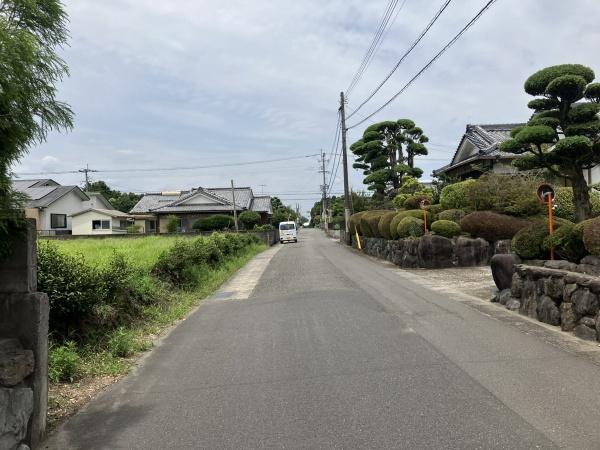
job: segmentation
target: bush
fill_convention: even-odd
[[[397,229],[399,224],[401,220],[407,217],[414,217],[423,220],[424,216],[423,210],[418,209],[414,210],[401,211],[396,214],[390,223],[390,234],[392,239],[398,239],[399,237]]]
[[[410,196],[404,201],[403,206],[404,208],[409,209],[416,209],[420,208],[421,201],[426,200],[430,202],[431,204],[432,198],[432,194],[417,194]]]
[[[555,216],[572,221],[576,221],[575,213],[575,209],[573,201],[573,192],[571,187],[560,187],[555,189],[556,195],[554,210]],[[600,194],[599,194],[592,190],[590,193],[590,200],[592,207],[592,214],[595,216],[600,215]]]
[[[215,215],[208,217],[199,219],[193,224],[193,228],[197,230],[203,231],[207,231],[222,230],[231,228],[235,225],[233,217],[226,215]]]
[[[129,225],[127,228],[127,233],[130,234],[136,234],[140,233],[141,229],[141,226],[139,225]]]
[[[115,357],[128,357],[135,353],[137,345],[135,334],[130,330],[126,330],[123,328],[118,328],[108,340],[108,351]]]
[[[360,220],[363,215],[369,211],[362,211],[351,215],[350,220],[350,226],[349,228],[350,232],[354,235],[357,231],[360,235],[361,234],[360,225]]]
[[[440,203],[444,209],[463,209],[469,207],[468,194],[468,190],[475,184],[475,180],[470,179],[449,185],[443,188],[440,195]]]
[[[439,212],[438,216],[438,220],[447,220],[455,222],[458,224],[467,214],[464,210],[458,209],[451,209]]]
[[[166,218],[167,221],[166,226],[167,232],[172,233],[174,233],[178,231],[179,221],[178,217],[174,215],[168,215]]]
[[[276,228],[271,224],[265,224],[261,225],[255,225],[254,228],[255,231],[268,231],[273,230]]]
[[[72,382],[80,376],[81,366],[81,358],[77,351],[75,342],[71,341],[67,341],[64,345],[59,345],[51,344],[48,350],[48,376],[51,381],[56,383],[61,382]]]
[[[428,212],[432,214],[435,217],[439,218],[439,214],[443,211],[443,207],[439,204],[434,204],[430,206]]]
[[[542,213],[544,206],[538,199],[536,192],[539,181],[535,176],[520,174],[495,174],[491,173],[483,175],[472,184],[467,191],[468,208],[473,211],[484,211],[488,210],[504,214],[524,217]]]
[[[192,243],[187,240],[176,240],[172,247],[162,252],[159,256],[152,270],[153,274],[162,280],[170,282],[175,285],[182,286],[190,284],[193,279],[193,273],[191,269],[194,259],[194,247]]]
[[[260,223],[261,219],[260,214],[254,211],[244,211],[239,214],[238,218],[244,229],[248,230],[252,229]]]
[[[391,223],[394,218],[398,213],[395,211],[391,211],[382,215],[379,220],[378,227],[379,234],[382,238],[389,239],[393,239],[390,231],[390,227]]]
[[[480,211],[467,214],[460,222],[460,226],[463,231],[467,232],[473,237],[480,237],[490,242],[502,239],[512,239],[518,231],[528,226],[531,222],[514,217],[487,211]]]
[[[583,222],[583,242],[587,251],[591,254],[596,256],[600,256],[600,218],[597,218],[589,220]]]
[[[545,243],[549,233],[547,228],[539,225],[540,224],[534,224],[526,227],[517,232],[513,238],[511,244],[512,249],[519,257],[526,259],[548,259],[549,253]]]
[[[362,237],[374,238],[381,237],[379,234],[378,225],[380,217],[388,211],[376,210],[368,211],[361,216],[359,224]]]
[[[550,250],[551,246],[554,247],[556,255],[563,259],[577,263],[588,254],[583,243],[583,227],[572,224],[565,224],[555,231],[552,237],[548,236],[545,243],[545,249]]]
[[[399,223],[397,227],[397,233],[399,238],[412,237],[420,237],[424,235],[424,221],[415,217],[406,216]]]
[[[451,238],[460,235],[461,231],[460,225],[458,223],[448,220],[439,220],[431,223],[431,230],[436,234],[444,237]]]

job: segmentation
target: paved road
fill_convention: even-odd
[[[360,448],[456,448],[600,448],[600,368],[585,359],[555,348],[509,324],[494,319],[443,294],[426,290],[399,275],[398,270],[364,257],[324,237],[319,231],[302,231],[299,244],[288,244],[276,252],[251,295],[244,300],[222,300],[220,296],[208,301],[176,329],[146,359],[138,371],[103,394],[66,424],[48,443],[48,448],[114,449],[121,448],[143,449]]]

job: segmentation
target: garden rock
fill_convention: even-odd
[[[452,240],[442,236],[436,235],[425,235],[419,241],[418,248],[419,266],[425,268],[444,268],[453,266],[453,245]]]
[[[574,334],[578,337],[586,340],[590,340],[595,341],[596,339],[596,330],[585,325],[582,324],[578,325],[574,328]]]
[[[512,277],[511,290],[512,297],[519,298],[522,296],[523,285],[523,281],[521,277],[517,274],[515,272]]]
[[[571,298],[573,293],[577,290],[577,284],[566,284],[563,293],[563,301],[566,302],[571,302]]]
[[[497,254],[492,257],[490,262],[493,279],[497,287],[500,291],[511,288],[515,264],[520,264],[521,262],[520,258],[516,255],[512,254]]]
[[[570,271],[575,272],[577,268],[577,264],[562,260],[550,260],[544,262],[543,266],[547,268],[561,270]]]
[[[561,315],[559,310],[552,299],[549,296],[545,295],[538,300],[537,305],[537,318],[542,322],[552,325],[559,325]]]
[[[583,257],[579,264],[591,265],[600,267],[600,256],[588,255],[588,256]]]
[[[578,272],[595,276],[600,277],[600,266],[596,265],[588,264],[579,264],[577,267],[577,272]]]
[[[578,316],[595,315],[598,313],[599,305],[597,296],[591,292],[587,289],[583,289],[579,288],[573,293],[571,297],[571,301],[574,306],[575,312]]]
[[[596,323],[596,321],[594,317],[591,317],[587,316],[582,318],[581,318],[579,323],[581,324],[595,329]]]
[[[562,331],[572,331],[575,327],[577,323],[577,317],[574,311],[573,304],[568,302],[564,302],[560,304],[561,320],[561,327]]]
[[[544,293],[550,297],[556,302],[559,303],[563,300],[564,288],[565,284],[563,278],[557,277],[552,277],[544,280]]]
[[[501,291],[496,295],[497,302],[503,305],[506,305],[508,301],[512,298],[511,291],[510,289],[505,289]]]
[[[481,238],[473,239],[461,236],[456,241],[455,253],[457,258],[458,266],[464,267],[485,265],[488,263],[490,255],[490,244],[485,240]]]
[[[507,301],[506,306],[507,309],[513,311],[517,311],[519,310],[521,306],[521,302],[518,300],[514,298],[511,298],[511,299]]]
[[[511,252],[511,240],[509,239],[502,239],[504,240],[499,240],[495,241],[494,246],[494,254],[510,254]]]

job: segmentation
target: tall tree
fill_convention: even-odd
[[[502,150],[523,155],[515,161],[515,165],[522,170],[545,168],[558,177],[566,177],[571,181],[577,220],[581,221],[591,217],[590,191],[583,171],[600,163],[600,120],[597,115],[600,110],[600,83],[592,83],[595,77],[593,70],[585,66],[576,64],[564,64],[545,68],[531,75],[526,81],[524,87],[528,94],[539,97],[529,102],[528,107],[535,111],[527,125],[513,130],[511,139],[502,144]]]
[[[423,171],[414,165],[414,157],[420,155],[427,155],[427,149],[424,144],[429,141],[427,136],[423,134],[423,130],[415,125],[411,119],[401,119],[397,121],[385,121],[371,125],[365,130],[361,139],[351,145],[350,149],[357,156],[356,163],[352,166],[356,169],[362,169],[365,176],[363,181],[373,193],[375,197],[382,198],[387,194],[392,198],[401,185],[403,175],[409,175],[419,178]]]
[[[88,191],[93,192],[100,192],[111,204],[117,210],[128,213],[137,203],[141,199],[142,195],[129,192],[123,192],[111,189],[104,181],[99,180],[95,182],[90,183]]]
[[[60,0],[0,0],[0,256],[8,252],[8,237],[21,223],[22,201],[11,188],[9,168],[25,154],[31,145],[45,141],[49,131],[71,129],[73,114],[68,105],[56,99],[56,85],[69,72],[66,64],[55,51],[67,43],[68,33],[66,26],[67,16]]]

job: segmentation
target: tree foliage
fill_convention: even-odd
[[[22,199],[11,188],[9,168],[24,155],[32,145],[44,142],[49,131],[71,129],[73,113],[69,106],[56,99],[56,84],[68,74],[67,64],[57,55],[56,50],[68,42],[67,17],[60,0],[1,0],[0,5],[0,258],[8,254],[8,236],[22,226]]]
[[[362,170],[365,177],[363,181],[378,199],[384,198],[387,193],[392,199],[402,184],[402,177],[407,174],[419,179],[423,171],[414,165],[414,160],[416,156],[429,154],[424,144],[429,141],[422,129],[416,126],[412,120],[406,119],[401,119],[397,121],[385,121],[371,125],[364,132],[362,138],[351,145],[350,149],[357,157],[356,162],[352,167]]]
[[[591,82],[596,78],[593,69],[577,64],[565,64],[545,68],[533,74],[526,80],[524,88],[528,94],[542,97],[529,102],[528,106],[535,112],[526,126],[513,130],[512,139],[502,144],[502,150],[524,156],[515,160],[515,165],[522,170],[541,168],[546,169],[554,175],[570,179],[573,189],[573,202],[575,206],[575,217],[580,221],[590,218],[592,212],[589,189],[583,171],[600,163],[600,120],[597,115],[600,110],[600,85]]]
[[[111,189],[105,182],[100,180],[101,181],[91,182],[87,190],[90,192],[100,192],[111,204],[116,210],[128,213],[137,203],[141,199],[142,195],[129,192],[129,193]]]

